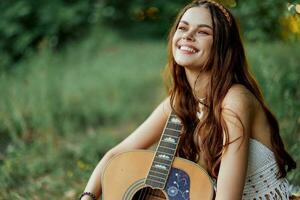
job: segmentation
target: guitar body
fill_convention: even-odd
[[[102,182],[102,198],[105,200],[164,200],[162,199],[171,200],[212,200],[214,194],[212,181],[205,170],[198,165],[188,160],[177,157],[174,158],[167,180],[163,188],[154,188],[147,185],[144,183],[149,172],[149,169],[156,153],[149,150],[136,150],[119,154],[111,159],[107,165],[104,171],[101,182]]]

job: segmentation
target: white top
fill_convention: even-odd
[[[289,183],[285,178],[277,179],[276,175],[279,171],[275,158],[274,153],[267,147],[258,141],[254,139],[250,138],[249,143],[249,150],[248,165],[247,174],[244,187],[242,200],[289,200],[290,193],[289,190]],[[215,190],[216,188],[216,181],[214,180]]]
[[[276,199],[283,200],[288,200],[290,195],[289,190],[289,186],[288,181],[284,178],[278,179],[276,175],[280,172],[276,162],[274,153],[267,147],[257,140],[250,138],[248,164],[247,175],[243,193],[243,200],[270,200]]]
[[[274,153],[267,147],[263,144],[257,140],[250,138],[249,143],[248,165],[246,178],[243,192],[243,196],[242,200],[289,200],[290,193],[289,189],[289,185],[288,180],[284,178],[278,179],[276,174],[280,172],[276,162]],[[197,115],[200,121],[203,116],[203,110],[204,106],[199,103],[199,111]],[[217,180],[213,179],[214,185],[216,191],[216,181]]]

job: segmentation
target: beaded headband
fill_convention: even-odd
[[[228,22],[231,27],[231,18],[228,12],[224,7],[224,6],[217,2],[212,0],[201,0],[197,2],[201,2],[205,1],[210,3],[216,6],[222,11]]]

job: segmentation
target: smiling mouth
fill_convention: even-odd
[[[178,48],[179,50],[189,53],[195,53],[199,52],[199,50],[195,48],[189,46],[183,45],[179,45]]]

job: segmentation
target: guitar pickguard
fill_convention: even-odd
[[[188,175],[185,171],[175,168],[171,168],[171,170],[166,184],[165,191],[167,194],[169,198],[169,200],[189,200],[190,198],[190,194],[189,196],[190,190],[190,179]]]

